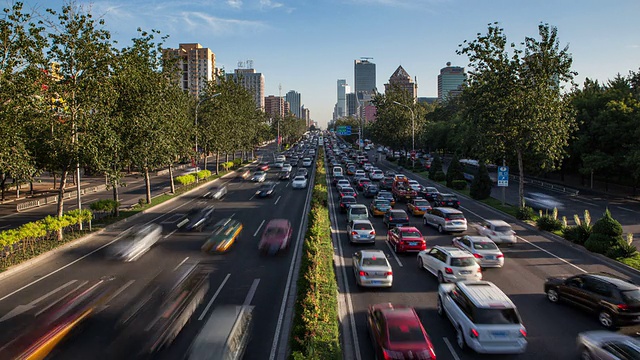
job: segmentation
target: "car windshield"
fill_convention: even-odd
[[[370,185],[367,189],[370,191],[377,191],[378,189],[378,187],[374,185]]]
[[[510,226],[496,226],[495,229],[496,232],[505,233],[507,233],[511,231],[512,230]]]
[[[463,258],[451,258],[451,262],[450,265],[456,267],[467,267],[472,266],[476,264],[476,262],[475,258],[471,257],[465,257]]]
[[[422,238],[422,235],[417,231],[412,230],[408,231],[403,231],[403,232],[402,236],[405,238],[418,238],[418,239]]]
[[[352,229],[355,230],[372,230],[372,225],[368,223],[354,223]]]
[[[385,258],[373,257],[369,258],[364,258],[363,261],[362,265],[365,266],[387,266],[387,262]]]
[[[629,290],[627,291],[621,291],[622,297],[624,302],[629,305],[640,305],[640,290]]]
[[[387,201],[386,200],[382,201],[377,201],[375,202],[375,206],[379,208],[382,207],[389,207],[390,205],[391,204]]]
[[[502,324],[520,324],[520,319],[517,313],[514,309],[510,308],[504,308],[500,309],[494,308],[475,308],[473,315],[474,323],[479,324],[493,324],[497,325]]]
[[[351,211],[350,209],[351,214],[365,214],[367,213],[366,208],[356,207],[351,207]]]
[[[427,192],[432,193],[436,193],[439,191],[435,188],[431,187],[427,187],[426,190]]]
[[[497,247],[495,243],[491,242],[474,242],[473,245],[474,249],[483,250],[490,250],[497,249]]]
[[[443,200],[448,201],[457,201],[457,197],[454,195],[444,195],[442,198]]]
[[[414,202],[415,206],[428,206],[429,204],[428,202],[424,200],[419,200],[421,201],[416,201]]]
[[[396,218],[405,217],[409,217],[402,211],[392,211],[391,214],[392,217]]]
[[[388,325],[389,343],[406,343],[425,342],[425,338],[423,333],[420,327],[413,325],[397,324],[391,323]]]
[[[272,236],[280,236],[285,234],[286,233],[285,229],[278,227],[270,227],[265,230],[265,234],[263,235],[271,237]]]

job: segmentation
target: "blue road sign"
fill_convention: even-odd
[[[509,179],[509,167],[507,166],[499,166],[498,169],[498,181],[497,186],[502,187],[508,187]]]
[[[337,133],[338,135],[347,136],[351,135],[351,126],[338,126],[337,129]]]

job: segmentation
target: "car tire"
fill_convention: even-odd
[[[443,276],[442,272],[439,271],[437,275],[438,282],[441,283],[445,283],[445,280]]]
[[[422,270],[423,268],[424,270],[424,265],[423,261],[421,257],[418,257],[418,268]]]
[[[393,246],[394,253],[398,254],[396,253],[398,253],[397,243],[394,243]]]
[[[557,303],[560,299],[560,297],[556,289],[549,289],[547,292],[547,298],[550,302],[555,303]]]
[[[594,358],[591,353],[586,347],[582,346],[581,346],[579,350],[580,358],[582,360],[593,360]]]
[[[423,218],[423,225],[426,226],[428,225],[427,222],[426,218]]]
[[[437,301],[437,312],[439,316],[444,317],[446,314],[445,310],[443,306],[442,301],[440,296],[438,296]]]
[[[466,340],[464,337],[464,334],[460,326],[458,326],[456,330],[456,340],[457,344],[460,349],[460,350],[465,351],[467,347]]]
[[[442,225],[438,225],[438,231],[440,234],[444,233],[444,229],[443,229]]]
[[[611,329],[615,327],[615,323],[612,314],[607,310],[602,309],[598,314],[598,320],[600,324],[604,327],[608,329]]]

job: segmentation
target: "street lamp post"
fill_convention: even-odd
[[[200,104],[206,100],[209,100],[214,98],[220,95],[220,93],[215,93],[208,97],[203,97],[197,102],[195,110],[195,146],[196,158],[195,162],[196,174],[196,183],[200,182],[199,181],[197,173],[197,171],[199,163],[198,140],[198,111]]]
[[[394,104],[407,108],[411,112],[412,120],[412,158],[413,168],[415,168],[415,115],[413,109],[407,105],[400,103],[396,101],[393,101]]]

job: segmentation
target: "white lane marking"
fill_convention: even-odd
[[[538,249],[546,253],[568,265],[584,273],[587,273],[587,271],[573,264],[566,260],[535,244],[520,236],[516,236],[517,238]],[[472,214],[473,214],[483,220],[487,220],[478,214],[464,207],[460,207],[462,208]]]
[[[168,234],[163,237],[165,239],[166,239],[173,235],[177,230],[178,229],[175,229]]]
[[[458,356],[453,347],[449,341],[447,337],[443,337],[443,341],[444,341],[447,347],[455,360],[460,360],[459,356]]]
[[[626,208],[625,207],[617,206],[617,208],[625,211],[632,212],[636,212],[632,209]]]
[[[392,247],[391,246],[388,241],[384,240],[386,241],[384,241],[388,248],[389,248],[390,252],[395,259],[398,263],[400,267],[403,267],[403,265],[399,258],[398,258],[396,253],[394,252]]]
[[[274,205],[278,205],[277,204],[279,201],[281,197],[282,196],[278,196],[278,197],[275,202]]]
[[[311,187],[307,187],[307,194],[304,207],[300,219],[300,224],[298,230],[298,236],[296,240],[296,246],[294,247],[294,251],[287,278],[277,322],[269,360],[274,360],[276,355],[281,330],[284,319],[284,315],[291,285],[295,265],[299,248],[300,248],[300,241],[304,239],[304,233],[302,229],[304,223],[304,219],[310,209]]]
[[[260,280],[258,277],[256,280],[255,278],[250,289],[244,301],[243,305],[246,306],[250,305],[251,302],[254,296],[260,281]]]
[[[35,314],[36,318],[42,314],[65,298],[65,296],[62,296],[57,299],[39,311]],[[72,293],[78,290],[84,286],[89,282],[87,281],[83,281],[68,293]]]
[[[586,201],[574,198],[570,198],[571,200],[581,203],[596,207],[598,206],[598,205],[591,202]]]
[[[263,220],[260,224],[256,231],[255,231],[253,235],[254,237],[257,236],[258,233],[265,222],[265,220]]]
[[[228,273],[220,285],[207,305],[203,311],[198,319],[199,321],[203,320],[203,319],[211,306],[219,294],[230,276],[230,273]]]
[[[123,285],[114,292],[112,296],[110,296],[108,300],[106,302],[107,304],[112,300],[115,298],[125,290],[136,281],[134,280],[129,280],[128,282]]]
[[[16,306],[13,310],[6,314],[0,319],[0,323],[21,314],[34,308],[38,303],[42,301],[48,297],[69,286],[78,280],[72,280],[54,289],[40,297],[36,299],[25,305],[20,305]]]
[[[249,201],[253,200],[256,195],[255,192],[249,199]]]
[[[290,184],[290,182],[287,182],[285,186],[286,187],[288,187]]]
[[[229,218],[233,218],[236,214],[237,213],[233,213],[230,217],[229,215]]]
[[[182,265],[190,258],[188,257],[184,257],[186,258],[182,260],[173,270],[174,271],[176,270]]]

